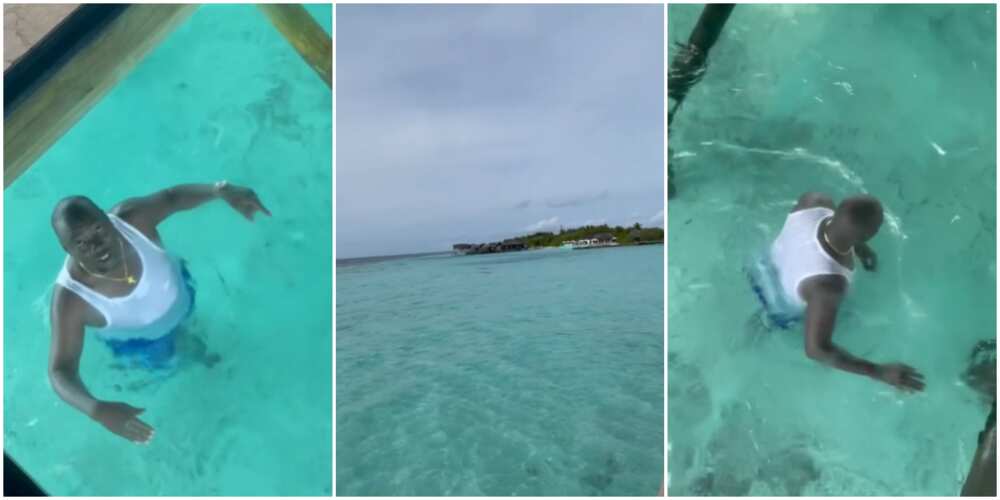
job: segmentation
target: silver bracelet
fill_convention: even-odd
[[[229,185],[228,181],[222,180],[214,183],[213,188],[213,190],[216,195],[220,195],[221,194],[221,190],[227,186]]]

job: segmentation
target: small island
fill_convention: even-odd
[[[528,235],[506,239],[502,241],[477,244],[461,243],[453,245],[453,252],[458,255],[470,255],[512,252],[548,248],[587,249],[620,247],[637,245],[664,244],[664,230],[658,227],[644,228],[637,223],[630,227],[601,225],[597,226],[585,226],[573,229],[560,229],[559,233],[547,232],[539,232]]]

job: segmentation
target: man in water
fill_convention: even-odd
[[[155,370],[172,367],[178,330],[194,306],[194,290],[183,262],[165,251],[157,226],[171,215],[197,207],[211,200],[221,198],[251,222],[257,211],[270,215],[252,189],[222,183],[178,185],[147,196],[124,200],[106,213],[88,198],[81,196],[66,197],[57,204],[52,215],[52,225],[62,247],[68,254],[53,291],[51,310],[52,339],[50,352],[49,377],[55,391],[66,402],[120,436],[138,443],[147,443],[152,437],[154,429],[136,417],[145,410],[124,403],[99,400],[92,396],[80,378],[79,365],[83,348],[85,328],[90,327],[109,346],[116,357],[130,360],[132,364]]]
[[[996,457],[997,438],[996,433],[996,401],[994,396],[991,413],[987,418],[986,423],[978,438],[978,446],[961,492],[961,496],[996,497],[997,466]]]
[[[853,356],[832,342],[835,323],[839,308],[848,291],[855,266],[855,255],[867,271],[874,271],[877,265],[877,255],[866,243],[878,232],[883,220],[883,209],[880,202],[873,197],[865,195],[847,198],[836,207],[831,197],[821,193],[810,192],[802,195],[786,220],[781,232],[772,245],[770,256],[785,299],[800,311],[804,308],[805,332],[805,351],[809,358],[845,371],[870,377],[906,391],[919,391],[924,389],[923,376],[912,367],[899,363],[878,364]]]
[[[996,496],[996,386],[997,382],[996,359],[996,339],[978,341],[972,351],[967,369],[962,376],[965,383],[979,394],[986,404],[992,403],[992,407],[983,430],[979,433],[977,449],[961,492],[961,496]]]

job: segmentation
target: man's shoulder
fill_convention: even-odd
[[[835,207],[832,197],[824,193],[818,192],[806,192],[800,196],[792,212],[820,207],[834,209]]]
[[[84,300],[75,292],[66,286],[58,282],[53,285],[51,306],[54,311],[68,312],[73,310],[77,310],[84,304]]]
[[[85,326],[94,326],[100,318],[100,313],[86,300],[76,292],[57,282],[53,287],[50,311],[53,325],[59,324],[66,325],[79,324]]]
[[[845,276],[837,274],[824,274],[810,277],[803,280],[799,287],[799,291],[807,302],[814,300],[832,301],[835,302],[840,300],[848,291],[849,283]]]
[[[112,207],[109,211],[109,213],[114,215],[121,219],[131,223],[136,219],[141,217],[142,209],[141,204],[136,198],[130,198],[122,201]]]
[[[134,198],[122,201],[113,207],[109,212],[150,238],[156,238],[155,227],[150,220],[149,213],[141,199]]]

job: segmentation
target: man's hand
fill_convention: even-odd
[[[855,253],[861,262],[863,268],[869,271],[875,271],[877,267],[877,255],[874,250],[870,248],[866,243],[854,245]]]
[[[906,392],[915,392],[922,391],[925,386],[923,379],[923,375],[913,368],[907,365],[900,363],[890,363],[877,366],[876,378],[882,381]]]
[[[256,212],[259,211],[271,217],[271,212],[266,208],[262,204],[255,192],[251,189],[230,184],[226,184],[219,189],[219,196],[229,204],[233,208],[249,220],[252,221]]]
[[[137,416],[146,410],[138,408],[120,402],[103,402],[98,402],[92,417],[99,422],[110,431],[122,437],[139,444],[146,444],[152,439],[154,432],[152,427],[138,419]]]

